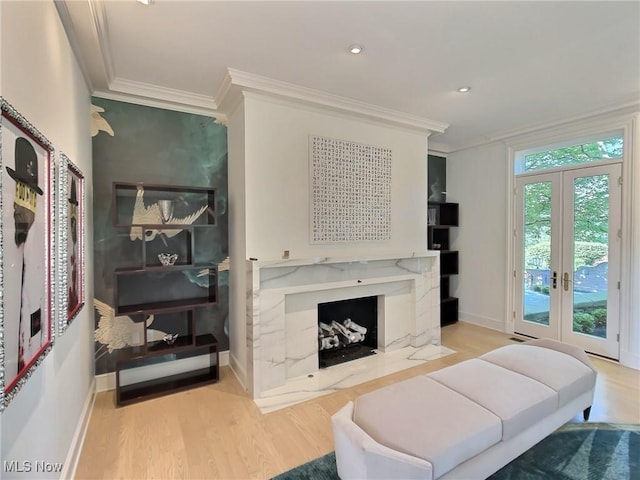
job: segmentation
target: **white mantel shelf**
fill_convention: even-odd
[[[321,257],[297,258],[279,259],[259,259],[249,258],[248,260],[261,268],[308,265],[342,263],[366,263],[379,260],[398,260],[414,258],[434,257],[439,256],[440,252],[436,250],[429,250],[422,252],[412,252],[390,253],[385,254],[361,256],[329,257],[325,256]]]
[[[378,296],[378,352],[389,352],[411,346],[440,345],[439,307],[439,251],[425,251],[394,254],[340,257],[325,257],[258,260],[252,259],[246,261],[247,283],[247,376],[245,384],[255,400],[267,392],[286,385],[301,376],[315,374],[318,370],[317,331],[317,305],[324,302],[369,296]]]

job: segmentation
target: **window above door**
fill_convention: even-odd
[[[622,161],[624,149],[624,141],[622,132],[616,132],[571,142],[563,145],[550,145],[533,149],[516,152],[514,165],[515,175],[541,171],[562,169],[570,166],[599,163],[615,160]]]

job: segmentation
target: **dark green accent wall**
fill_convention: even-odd
[[[428,200],[435,202],[446,202],[446,159],[447,158],[433,155],[428,155],[428,172],[429,194]]]
[[[227,160],[227,129],[213,118],[93,97],[91,103],[95,106],[92,118],[94,132],[100,128],[93,138],[93,175],[94,287],[96,300],[113,307],[113,267],[134,257],[140,249],[139,240],[131,241],[128,231],[113,227],[113,182],[138,182],[216,188],[217,228],[213,230],[211,246],[216,262],[220,263],[228,257]],[[95,308],[96,348],[96,375],[114,371],[116,356],[120,348],[130,348],[127,339],[128,317],[118,317],[112,322],[117,327],[107,326],[108,322],[99,323],[103,314]],[[220,350],[228,350],[228,270],[221,269],[219,276],[218,304],[210,309],[211,327],[220,344]],[[129,342],[136,342],[132,336]],[[107,131],[111,128],[113,136]]]

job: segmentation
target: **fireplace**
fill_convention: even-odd
[[[375,354],[375,350],[378,346],[377,331],[378,314],[377,310],[378,296],[369,296],[338,301],[318,303],[318,366],[323,368]]]
[[[375,329],[377,338],[367,345],[370,351],[375,349],[377,354],[369,358],[374,359],[408,346],[440,345],[439,252],[428,252],[417,254],[412,252],[407,255],[394,255],[364,258],[329,257],[247,261],[246,315],[244,324],[235,322],[236,338],[241,340],[230,349],[230,365],[254,398],[267,398],[303,379],[313,378],[319,372],[318,325],[318,305],[356,298],[373,297],[376,301],[377,312],[370,316],[376,319],[371,326],[361,319],[347,316],[359,324],[364,322],[368,332]],[[353,370],[348,362],[344,364],[346,372]]]

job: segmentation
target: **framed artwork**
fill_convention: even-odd
[[[0,189],[1,193],[0,240],[1,295],[0,326],[0,408],[4,410],[51,349],[54,339],[52,288],[53,283],[52,252],[54,247],[53,232],[53,199],[54,193],[52,176],[54,161],[52,144],[32,125],[5,100],[0,97],[1,112],[0,123]]]
[[[318,136],[310,136],[310,143],[310,233],[311,243],[378,242],[390,241],[391,237],[391,192],[392,150],[385,148]]]
[[[58,156],[58,212],[59,216],[58,233],[58,260],[59,264],[57,285],[60,305],[58,315],[59,333],[62,334],[81,310],[85,302],[84,250],[85,246],[85,192],[84,177],[79,168],[61,151]]]

